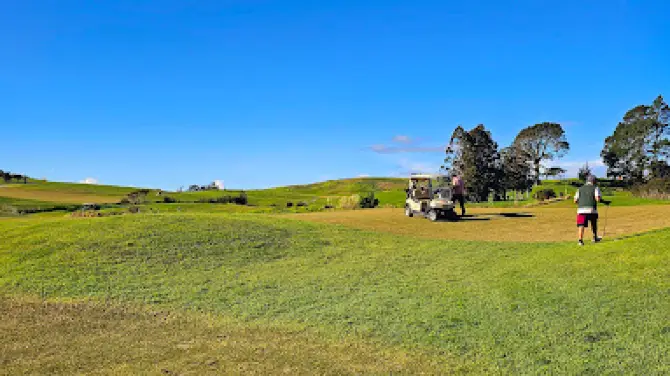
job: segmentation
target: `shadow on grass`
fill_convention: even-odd
[[[460,216],[455,220],[458,221],[487,221],[491,219],[491,218],[487,216],[473,215],[462,215],[464,216]]]
[[[535,217],[534,215],[527,213],[519,213],[514,212],[510,213],[499,213],[498,215],[503,217],[510,218],[524,218]]]

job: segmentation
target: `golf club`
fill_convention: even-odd
[[[605,216],[603,229],[603,233],[602,238],[604,238],[606,233],[607,221],[608,215],[608,211],[610,204],[607,204],[606,207],[605,212]]]

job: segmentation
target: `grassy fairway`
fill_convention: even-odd
[[[575,229],[576,212],[574,205],[570,208],[561,207],[539,208],[519,208],[515,209],[503,208],[468,208],[469,216],[457,222],[439,222],[433,223],[421,217],[407,219],[401,209],[381,209],[314,213],[291,215],[293,219],[333,224],[339,224],[349,227],[381,232],[406,235],[430,239],[452,239],[486,241],[550,242],[576,240]],[[670,205],[646,205],[644,206],[632,206],[601,208],[600,235],[605,228],[607,237],[618,237],[654,229],[670,227]]]
[[[357,356],[352,364],[366,364],[369,359],[379,359],[369,373],[396,370],[395,355],[442,360],[431,367],[430,371],[520,374],[597,374],[608,373],[657,374],[669,372],[670,340],[669,311],[670,229],[582,248],[570,243],[488,242],[425,239],[346,228],[342,226],[244,214],[161,214],[88,219],[41,218],[0,221],[0,289],[5,295],[3,306],[17,300],[13,338],[26,338],[41,328],[27,295],[56,300],[90,298],[124,305],[147,304],[155,310],[170,309],[194,316],[193,310],[210,314],[217,320],[232,320],[235,337],[252,327],[273,328],[285,334],[289,349],[264,359],[248,355],[249,348],[274,338],[272,330],[227,349],[242,355],[222,360],[230,373],[256,359],[274,373],[288,363],[297,370],[326,369],[331,359],[324,360],[324,368],[314,368],[314,359],[322,356],[307,343],[316,337],[334,357]],[[122,359],[127,329],[112,324],[127,322],[122,314],[98,320],[95,308],[82,307],[65,317],[90,317],[81,324],[108,328],[80,332],[77,326],[49,327],[47,336],[69,333],[78,347],[107,333],[105,344]],[[157,328],[155,338],[145,335],[155,323],[139,318],[137,323],[140,354],[151,350],[151,340],[171,349],[174,343],[206,343],[218,329],[204,335],[202,327],[177,331],[172,339],[160,340],[173,331]],[[54,363],[44,360],[46,349],[37,347],[17,349],[3,339],[0,349],[4,362],[17,371],[31,369],[31,358],[39,359],[65,373],[83,359]],[[170,362],[154,355],[178,374],[190,369],[186,362],[207,362],[217,351],[204,344],[203,357],[196,351]],[[134,359],[132,369],[155,371],[157,364]],[[286,333],[287,328],[307,330],[308,338]],[[362,344],[361,350],[347,351],[346,343]],[[489,231],[502,223],[490,220]],[[432,225],[417,218],[416,223]],[[355,372],[356,367],[340,371]]]

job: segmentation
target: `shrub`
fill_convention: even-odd
[[[370,193],[366,196],[360,198],[359,203],[359,207],[362,208],[374,208],[378,206],[379,205],[379,201],[376,197],[375,199],[374,193]]]
[[[201,203],[224,204],[228,204],[232,203],[240,205],[247,205],[248,201],[247,197],[245,193],[242,193],[238,196],[234,196],[226,195],[214,198],[208,198],[199,199],[198,202]]]
[[[236,197],[234,202],[239,205],[247,205],[248,203],[248,198],[246,193],[244,192],[243,192],[237,197]]]
[[[307,206],[307,203],[302,201],[300,202],[299,202],[295,205],[299,207],[303,207]]]
[[[659,199],[670,200],[670,178],[657,178],[649,180],[646,184],[638,185],[632,188],[633,195],[639,197],[646,198]]]
[[[175,203],[178,201],[174,198],[169,196],[164,196],[163,199],[163,203]]]
[[[293,207],[293,203],[291,202],[287,202],[286,205],[286,207]]]
[[[540,200],[546,200],[551,199],[556,197],[556,194],[554,190],[550,188],[546,188],[548,189],[543,189],[538,191],[534,193],[534,198]]]
[[[132,192],[128,194],[126,199],[128,204],[129,203],[135,205],[141,204],[147,202],[146,197],[148,193],[148,190],[144,189]]]

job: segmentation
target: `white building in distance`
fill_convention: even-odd
[[[214,184],[219,190],[224,190],[224,182],[221,180],[216,180],[215,179]]]

